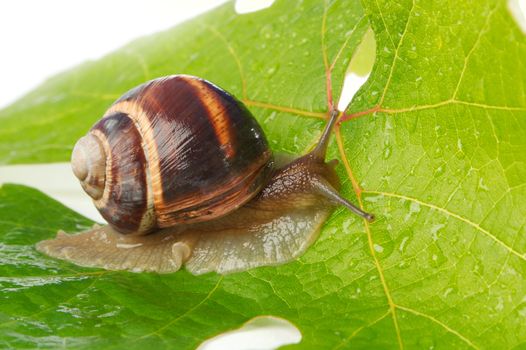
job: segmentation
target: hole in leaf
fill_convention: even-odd
[[[243,14],[258,11],[269,7],[273,4],[275,0],[237,0],[235,4],[235,9],[238,14]]]
[[[259,316],[250,320],[238,329],[223,333],[205,341],[198,348],[198,350],[221,350],[225,349],[234,350],[264,350],[275,349],[287,344],[296,344],[300,342],[302,337],[300,331],[291,323],[284,319],[272,316]]]
[[[338,103],[338,110],[344,111],[350,103],[356,93],[367,80],[372,70],[376,57],[376,43],[373,31],[370,27],[364,35],[351,60],[347,69],[341,94]]]
[[[523,32],[524,33],[526,34],[526,0],[508,0],[508,8],[512,16]]]

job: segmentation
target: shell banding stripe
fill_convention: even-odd
[[[119,100],[109,108],[104,117],[117,113],[125,113],[133,122],[142,140],[141,144],[145,155],[145,170],[147,174],[148,202],[154,213],[162,193],[162,183],[159,175],[161,174],[160,168],[160,164],[158,160],[158,151],[153,128],[150,119],[145,110],[143,110],[139,104],[134,101]],[[151,215],[155,216],[156,214]]]
[[[207,113],[209,121],[214,130],[216,137],[228,158],[234,157],[235,153],[235,146],[231,143],[235,140],[231,127],[232,120],[228,116],[227,105],[220,101],[220,95],[211,88],[210,84],[202,80],[196,79],[187,79],[186,82],[190,84],[195,90],[203,106],[207,109]]]
[[[102,198],[96,201],[95,204],[105,219],[114,226],[124,233],[146,232],[154,228],[155,224],[152,213],[153,203],[148,202],[147,172],[144,168],[146,162],[141,143],[141,138],[133,122],[126,114],[118,113],[104,117],[89,132],[100,140],[106,155],[106,183]]]
[[[158,227],[166,227],[182,222],[187,223],[203,221],[220,216],[249,200],[269,175],[271,153],[261,130],[249,112],[235,99],[209,82],[189,76],[171,76],[146,83],[132,90],[119,99],[108,111],[106,115],[119,112],[127,114],[135,123],[142,138],[149,169]]]

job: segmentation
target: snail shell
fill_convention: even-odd
[[[176,75],[150,81],[128,92],[114,103],[105,114],[75,146],[72,156],[72,168],[87,194],[91,196],[101,214],[117,231],[124,233],[145,234],[155,229],[206,221],[222,216],[236,209],[254,197],[268,181],[272,171],[273,161],[266,139],[259,125],[244,105],[228,93],[207,81],[192,76]]]

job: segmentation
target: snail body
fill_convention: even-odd
[[[343,205],[370,221],[373,216],[364,212],[339,195],[339,180],[334,170],[335,162],[325,162],[326,147],[338,113],[333,112],[319,143],[313,151],[286,164],[277,165],[261,127],[243,104],[225,91],[203,79],[184,75],[174,75],[153,80],[132,89],[116,101],[86,135],[77,142],[72,155],[72,167],[81,184],[109,225],[72,235],[59,232],[56,238],[38,243],[37,249],[49,255],[84,266],[101,267],[114,270],[149,271],[164,273],[177,271],[184,263],[189,271],[196,274],[212,271],[224,273],[289,261],[302,254],[314,239],[335,205]]]

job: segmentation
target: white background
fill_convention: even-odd
[[[9,0],[0,2],[0,108],[11,102],[24,93],[35,87],[47,77],[87,60],[99,58],[138,37],[164,30],[222,3],[227,0],[189,0],[185,1],[163,0],[138,1],[134,0],[100,0],[80,1],[58,0]]]

